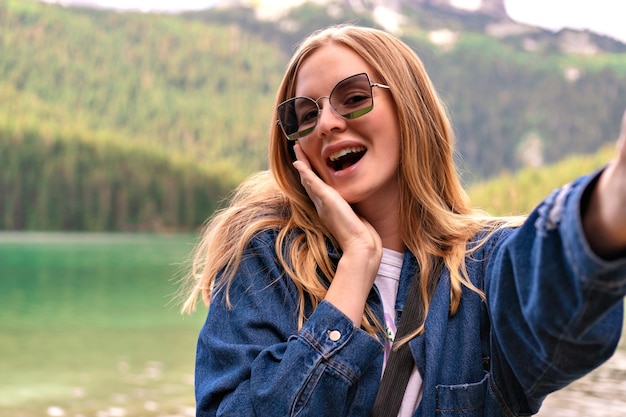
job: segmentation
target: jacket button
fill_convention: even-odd
[[[333,331],[329,331],[328,333],[330,340],[334,342],[338,341],[341,337],[341,333],[337,330],[331,330]]]

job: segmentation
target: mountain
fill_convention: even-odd
[[[622,112],[626,105],[626,45],[588,32],[564,31],[556,33],[517,24],[501,13],[500,2],[487,2],[485,8],[475,11],[456,9],[441,1],[318,1],[284,9],[278,17],[268,15],[244,2],[221,3],[213,9],[176,14],[148,14],[46,4],[25,0],[5,0],[0,3],[0,182],[0,229],[156,230],[189,229],[199,225],[243,177],[266,166],[266,136],[274,93],[294,45],[314,29],[347,21],[394,31],[419,53],[449,109],[457,136],[461,173],[468,184],[527,166],[549,164],[575,153],[592,153],[616,137]]]
[[[422,29],[435,31],[446,30],[480,33],[509,42],[519,42],[523,49],[533,52],[542,50],[550,52],[593,54],[608,52],[626,52],[625,44],[618,40],[587,31],[563,30],[554,37],[548,36],[548,40],[543,39],[552,32],[534,26],[516,22],[508,16],[504,0],[482,0],[477,8],[471,10],[458,6],[455,0],[314,0],[310,2],[325,10],[329,18],[336,18],[346,14],[366,16],[378,25],[386,30],[400,34],[406,29],[416,26]],[[277,1],[273,0],[217,0],[215,9],[253,9],[256,20],[275,21],[283,31],[291,31],[302,23],[294,19],[288,19],[290,13],[306,4],[306,0]]]

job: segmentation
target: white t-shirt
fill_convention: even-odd
[[[383,248],[383,254],[375,282],[381,296],[383,305],[387,335],[387,339],[385,344],[384,365],[386,365],[390,350],[396,334],[396,327],[395,323],[396,315],[395,304],[403,258],[403,253]],[[398,417],[410,417],[416,409],[421,399],[422,393],[422,379],[415,365],[407,386]]]

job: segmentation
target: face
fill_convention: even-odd
[[[392,202],[395,204],[398,191],[397,175],[399,167],[400,151],[400,131],[390,92],[386,88],[372,87],[374,105],[371,111],[355,119],[346,119],[332,110],[328,98],[324,97],[317,101],[321,111],[317,124],[309,134],[297,140],[315,172],[320,176],[325,183],[336,189],[347,202],[353,204],[357,211],[363,211]],[[349,48],[331,44],[317,50],[303,62],[296,79],[296,96],[305,96],[316,100],[320,97],[327,96],[339,81],[356,74],[367,73],[372,83],[380,83],[372,68],[357,54]]]

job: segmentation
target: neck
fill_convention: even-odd
[[[385,199],[379,199],[377,204],[367,206],[360,204],[354,207],[358,214],[367,220],[377,232],[382,240],[382,247],[400,252],[404,251],[405,246],[403,242],[397,205],[395,199],[383,200]]]

